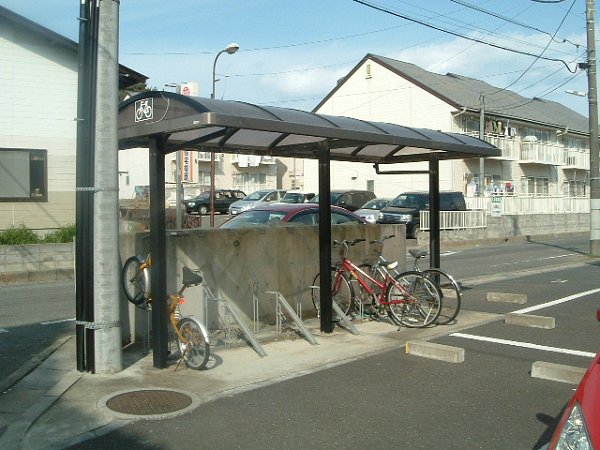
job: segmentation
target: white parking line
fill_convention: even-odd
[[[5,329],[0,329],[0,333],[6,333],[9,331]]]
[[[66,319],[51,321],[41,322],[40,324],[42,325],[46,325],[62,323],[68,322],[75,321],[75,318],[71,318],[73,319]]]
[[[597,355],[594,353],[575,350],[546,346],[524,342],[509,340],[495,338],[462,333],[453,333],[449,336],[463,338],[472,340],[495,343],[500,344],[532,349],[545,351],[566,354],[593,358]]]
[[[590,290],[575,294],[552,301],[538,305],[533,306],[515,311],[513,313],[523,314],[553,306],[562,303],[576,299],[585,296],[593,294],[600,292],[600,288]]]

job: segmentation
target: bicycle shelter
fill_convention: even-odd
[[[153,348],[153,362],[155,367],[166,368],[168,344],[166,305],[167,293],[166,268],[165,183],[165,155],[184,148],[225,153],[318,159],[319,175],[319,251],[321,284],[326,286],[331,284],[330,167],[330,160],[341,160],[374,164],[377,173],[404,173],[396,170],[380,171],[381,165],[422,161],[429,161],[429,180],[431,213],[430,236],[430,251],[433,265],[439,267],[440,242],[439,237],[439,160],[500,156],[500,151],[487,142],[465,135],[336,116],[330,116],[292,109],[260,106],[244,102],[193,97],[162,91],[147,91],[122,102],[119,108],[118,125],[119,150],[138,147],[149,148],[150,182],[150,223],[152,264],[151,273],[153,295],[152,326],[154,331]],[[320,327],[323,332],[333,332],[333,312],[331,292],[323,288],[320,292]]]

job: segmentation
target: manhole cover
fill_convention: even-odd
[[[164,418],[166,416],[172,415],[183,412],[193,407],[197,404],[197,400],[194,395],[181,391],[165,389],[144,389],[142,390],[135,390],[113,394],[100,402],[100,406],[105,406],[111,413],[115,413],[119,416],[128,418],[137,417],[151,418],[153,416]]]

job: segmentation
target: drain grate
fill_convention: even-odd
[[[118,413],[140,416],[159,415],[173,413],[189,407],[192,403],[193,399],[188,395],[177,391],[156,389],[154,390],[139,390],[127,392],[111,397],[106,401],[106,405],[109,409]]]

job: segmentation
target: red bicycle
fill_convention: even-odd
[[[379,266],[376,278],[362,270],[347,257],[350,247],[366,239],[356,239],[352,241],[344,240],[340,242],[334,240],[333,244],[341,247],[341,261],[336,267],[332,268],[332,298],[340,307],[345,314],[349,314],[355,306],[372,314],[378,314],[387,311],[387,315],[395,324],[408,327],[419,328],[425,327],[435,322],[441,312],[442,296],[437,285],[421,272],[409,271],[392,275],[385,266]],[[320,302],[320,274],[317,274],[311,287],[313,304],[318,314]],[[352,277],[358,282],[364,295],[356,296],[351,281]]]

